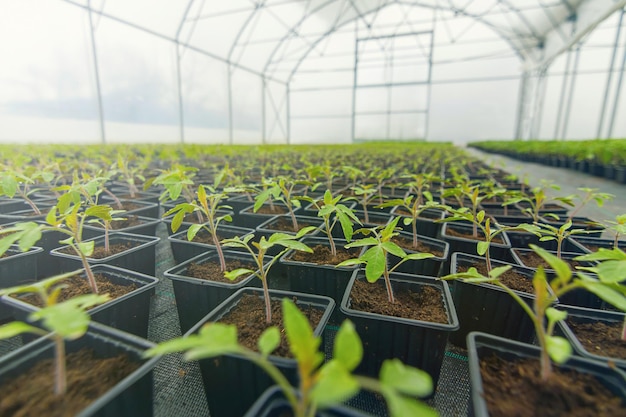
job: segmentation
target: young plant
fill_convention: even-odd
[[[302,198],[303,200],[311,202],[318,211],[318,217],[322,217],[324,221],[324,230],[329,241],[331,252],[333,257],[337,257],[337,251],[332,232],[338,220],[339,221],[345,238],[347,242],[351,241],[353,234],[353,225],[356,223],[361,224],[359,220],[351,209],[340,203],[342,195],[333,197],[330,190],[326,190],[322,200],[314,200],[310,197]]]
[[[352,190],[356,200],[360,203],[364,213],[364,222],[369,224],[369,218],[368,205],[373,201],[375,197],[377,192],[377,187],[373,184],[364,184],[360,186],[356,186],[349,188]]]
[[[347,248],[370,246],[359,258],[347,259],[336,266],[351,266],[365,264],[365,274],[368,282],[373,283],[377,281],[382,277],[384,278],[389,303],[395,303],[395,299],[391,285],[390,274],[399,266],[403,263],[410,260],[421,260],[433,257],[434,255],[430,253],[416,253],[408,254],[392,240],[398,234],[396,227],[400,217],[396,217],[385,226],[380,226],[368,229],[360,229],[356,232],[372,236],[357,240],[345,246]],[[400,258],[400,261],[392,267],[389,267],[388,254],[394,255]]]
[[[526,203],[528,205],[523,210],[532,216],[534,222],[539,222],[541,215],[554,218],[558,220],[558,216],[550,213],[542,213],[542,211],[546,205],[551,201],[560,201],[571,206],[572,204],[570,197],[554,198],[550,198],[547,193],[548,189],[557,190],[561,190],[558,185],[542,180],[540,186],[532,188],[530,195],[522,195],[516,198],[512,198],[505,202],[506,205],[516,204],[522,202]]]
[[[613,248],[616,249],[619,247],[619,240],[620,236],[626,234],[626,214],[616,216],[615,221],[608,221],[600,224],[607,230],[612,231],[614,235],[613,244]]]
[[[47,336],[53,340],[55,356],[54,361],[54,391],[56,395],[66,394],[67,384],[65,346],[65,341],[78,339],[84,335],[87,330],[90,320],[90,316],[86,311],[90,308],[109,300],[108,295],[87,294],[77,296],[63,302],[57,302],[60,292],[66,286],[62,284],[63,280],[80,273],[80,271],[74,271],[31,284],[0,290],[0,296],[5,295],[29,293],[35,293],[39,295],[43,304],[42,308],[30,314],[28,318],[30,322],[40,321],[45,330],[27,323],[14,321],[0,327],[0,339],[5,339],[25,333],[31,333],[41,336]]]
[[[416,250],[418,246],[417,220],[422,212],[429,208],[440,208],[440,206],[432,200],[432,194],[426,190],[422,195],[422,199],[424,196],[428,200],[426,204],[419,203],[421,197],[416,197],[416,195],[409,195],[403,199],[395,199],[385,202],[377,207],[383,208],[386,207],[393,207],[397,206],[401,207],[409,213],[409,217],[404,217],[402,221],[405,226],[412,225],[412,248]]]
[[[265,181],[266,188],[255,197],[254,212],[258,211],[266,201],[270,200],[271,201],[275,200],[282,201],[286,206],[292,222],[293,231],[297,232],[299,228],[297,220],[294,211],[301,206],[299,199],[294,197],[294,188],[299,185],[309,185],[306,181],[293,180],[286,177],[279,177],[275,180],[271,179]]]
[[[582,209],[589,203],[592,201],[595,201],[598,207],[603,207],[605,201],[609,201],[613,199],[614,195],[607,193],[598,192],[597,189],[591,188],[579,188],[579,190],[585,193],[582,195],[576,195],[570,196],[563,198],[568,201],[569,205],[573,206],[573,211],[571,209],[566,221],[572,221],[578,212]],[[578,203],[575,202],[578,200]]]
[[[54,174],[46,171],[39,171],[31,173],[24,172],[20,172],[10,169],[5,169],[0,175],[0,196],[5,196],[12,199],[16,197],[23,199],[25,203],[29,206],[36,215],[42,214],[36,203],[30,198],[31,194],[39,190],[30,187],[41,180],[48,183],[54,179]]]
[[[248,251],[252,256],[256,264],[257,271],[245,268],[236,269],[225,273],[225,277],[231,280],[234,280],[243,275],[255,274],[261,280],[263,291],[266,311],[266,322],[271,324],[271,305],[268,280],[271,267],[275,264],[283,253],[290,249],[312,253],[312,249],[303,243],[299,241],[300,238],[315,229],[315,227],[309,226],[302,229],[293,235],[282,233],[274,233],[267,239],[263,235],[258,242],[252,241],[254,234],[247,235],[242,238],[238,237],[222,240],[224,247],[229,247],[242,248]],[[265,258],[268,251],[272,248],[278,246],[285,248],[267,262]]]
[[[568,264],[545,250],[535,245],[529,245],[533,250],[547,262],[556,273],[556,277],[548,283],[543,267],[538,268],[533,278],[534,300],[532,308],[516,293],[500,281],[499,277],[512,266],[506,266],[495,268],[486,276],[480,275],[474,267],[463,273],[449,275],[441,278],[446,280],[455,279],[462,279],[466,282],[475,283],[488,283],[498,286],[508,293],[530,317],[533,323],[540,349],[541,379],[546,382],[552,373],[552,361],[562,365],[572,354],[572,349],[569,343],[565,338],[553,335],[553,330],[558,322],[566,319],[567,313],[552,307],[558,298],[575,289],[584,289],[591,292],[621,310],[626,312],[626,286],[622,285],[623,275],[614,269],[598,279],[579,273],[574,277]],[[553,292],[548,291],[549,286]]]
[[[556,254],[557,258],[561,259],[562,248],[562,244],[564,240],[573,235],[590,233],[586,230],[582,229],[572,229],[572,220],[568,219],[564,224],[559,227],[544,223],[537,223],[538,228],[537,232],[541,235],[540,241],[550,241],[555,240],[557,243],[557,249]]]
[[[219,215],[219,209],[231,209],[231,207],[220,203],[228,196],[225,192],[217,192],[213,187],[202,185],[198,186],[197,195],[198,199],[188,203],[181,203],[164,213],[164,217],[174,214],[171,225],[172,231],[175,232],[179,229],[186,215],[197,211],[201,212],[203,216],[207,221],[201,224],[192,224],[187,230],[187,237],[188,241],[192,241],[200,230],[205,229],[210,235],[214,243],[219,258],[221,271],[226,271],[226,264],[221,245],[217,232],[219,224],[223,221],[231,222],[232,218],[229,214]]]
[[[324,353],[319,351],[322,339],[314,335],[308,321],[291,300],[284,298],[282,304],[285,327],[284,331],[292,354],[297,363],[299,378],[298,393],[281,372],[268,358],[280,343],[280,330],[274,326],[268,329],[259,337],[258,352],[248,349],[238,343],[236,326],[217,323],[210,323],[201,328],[197,334],[164,342],[146,352],[147,357],[183,351],[187,361],[218,357],[225,354],[241,355],[263,369],[280,388],[291,407],[295,417],[308,417],[316,415],[316,411],[342,403],[357,394],[361,388],[380,393],[385,399],[392,417],[415,415],[430,417],[438,415],[435,411],[412,397],[425,396],[432,392],[432,381],[427,373],[405,365],[397,359],[388,360],[383,363],[378,379],[353,375],[353,371],[362,360],[363,352],[362,343],[352,323],[347,320],[343,322],[335,338],[332,359],[324,363]]]

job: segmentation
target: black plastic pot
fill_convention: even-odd
[[[292,409],[284,394],[279,386],[275,385],[267,389],[258,399],[246,413],[243,417],[283,417],[291,414]],[[369,415],[342,405],[319,410],[315,413],[315,417],[366,417]]]
[[[529,245],[532,244],[536,245],[550,251],[557,251],[557,240],[541,241],[539,237],[531,233],[520,231],[507,231],[507,234],[511,243],[512,249],[518,248],[525,249],[529,249]],[[581,254],[585,253],[571,238],[566,238],[562,243],[562,251]]]
[[[577,216],[572,219],[573,224],[570,230],[581,229],[587,231],[583,236],[600,238],[605,227],[596,224],[594,220],[586,217],[581,217]],[[544,223],[552,226],[558,228],[565,224],[565,219],[563,216],[563,220],[559,221],[548,219],[544,219],[543,222]]]
[[[601,322],[612,325],[614,324],[623,325],[626,313],[622,312],[593,309],[566,305],[559,305],[557,309],[567,311],[567,319],[558,323],[558,329],[569,341],[577,355],[587,358],[605,363],[611,363],[616,365],[621,368],[626,370],[626,358],[602,356],[595,352],[587,350],[581,343],[575,333],[567,323],[571,321],[575,323],[596,323]]]
[[[244,414],[264,391],[274,383],[268,375],[256,365],[239,355],[223,355],[217,358],[200,360],[199,364],[204,384],[210,415],[215,416],[240,416]],[[296,303],[301,309],[305,306],[325,310],[324,314],[320,322],[314,330],[315,336],[321,336],[334,307],[334,301],[327,297],[291,292],[271,290],[270,294],[273,299],[280,299],[284,298],[297,299]],[[239,302],[242,296],[246,294],[251,294],[260,298],[263,297],[262,289],[250,288],[242,288],[226,300],[206,316],[189,331],[187,335],[195,333],[206,323],[218,321]],[[294,359],[279,357],[270,355],[269,360],[280,369],[293,386],[298,386],[297,365]]]
[[[392,287],[396,292],[401,289],[417,292],[423,286],[429,286],[437,288],[440,292],[448,315],[448,323],[444,324],[420,321],[351,309],[351,290],[356,280],[365,280],[364,271],[355,270],[346,290],[340,308],[347,318],[353,322],[358,333],[362,340],[364,352],[362,362],[354,372],[360,374],[377,377],[382,363],[387,359],[397,358],[406,364],[427,371],[432,378],[435,387],[437,384],[449,334],[458,329],[459,325],[455,308],[447,283],[430,277],[416,276],[398,273],[391,274]],[[385,285],[382,278],[372,285]]]
[[[309,262],[301,262],[290,259],[295,251],[291,250],[282,255],[279,261],[284,267],[290,291],[321,295],[329,297],[334,300],[336,305],[340,304],[345,292],[347,286],[353,273],[359,267],[337,267],[333,265],[322,265]],[[305,237],[301,241],[311,247],[318,245],[330,246],[328,239],[320,236],[321,237]],[[345,318],[340,309],[335,308],[329,322],[335,325],[341,323]],[[335,243],[337,247],[342,247],[348,242],[336,238]],[[355,257],[359,256],[358,252]]]
[[[584,235],[576,235],[571,237],[572,245],[579,250],[570,250],[570,252],[575,252],[588,253],[595,252],[599,248],[613,249],[614,243],[614,239],[606,239],[591,237]],[[626,249],[626,241],[622,240],[618,240],[618,247],[623,250]]]
[[[186,275],[189,266],[193,263],[220,262],[216,251],[212,250],[196,256],[164,272],[164,276],[172,281],[181,330],[184,334],[212,310],[238,290],[244,287],[261,287],[261,281],[253,274],[236,283],[225,283],[196,278]],[[233,251],[225,251],[223,256],[227,259],[236,259],[244,261],[252,261],[249,254]]]
[[[254,229],[261,224],[274,216],[288,214],[287,207],[283,204],[275,201],[274,206],[279,207],[283,210],[272,213],[268,213],[254,212],[254,204],[250,205],[243,209],[238,213],[236,226]],[[299,214],[299,208],[294,208],[294,214]],[[269,207],[269,203],[262,206],[265,208]]]
[[[443,226],[442,223],[435,222],[444,218],[445,214],[444,210],[434,209],[427,209],[422,212],[416,220],[416,230],[419,235],[434,238],[439,237]],[[394,216],[402,216],[402,220],[398,221],[398,227],[402,228],[405,232],[412,233],[412,224],[405,225],[403,221],[407,216],[405,210],[401,207],[396,207],[390,212]]]
[[[445,263],[449,256],[449,249],[450,245],[444,241],[419,235],[417,237],[418,242],[434,251],[434,250],[442,252],[442,256],[435,256],[431,258],[420,260],[412,260],[406,261],[399,266],[395,271],[414,275],[422,275],[434,277],[438,277],[441,273]],[[400,260],[400,258],[389,253],[389,262],[390,268],[397,264]],[[398,237],[412,242],[413,237],[411,233],[405,232],[400,232]],[[403,250],[408,254],[417,252],[403,247]]]
[[[109,241],[110,245],[119,244],[131,244],[135,246],[122,252],[103,258],[98,259],[92,258],[87,258],[90,265],[96,265],[103,264],[115,266],[155,277],[156,264],[155,260],[156,246],[161,238],[120,232],[113,232],[109,234]],[[73,251],[69,246],[64,246],[51,251],[52,255],[58,257],[61,270],[66,272],[74,270],[82,267],[82,262],[78,255],[66,253],[67,248]],[[100,247],[104,246],[104,235],[84,241],[95,241],[95,246]]]
[[[71,353],[85,348],[92,349],[97,357],[104,358],[112,357],[122,354],[127,354],[132,361],[139,364],[139,368],[125,378],[79,413],[77,417],[97,416],[102,417],[148,417],[153,415],[153,370],[160,358],[147,359],[142,356],[143,352],[155,346],[153,343],[96,323],[91,323],[88,332],[79,339],[66,342],[66,352]],[[13,379],[42,360],[53,358],[54,354],[53,342],[44,337],[28,344],[0,358],[0,385]]]
[[[480,368],[480,359],[495,354],[503,359],[512,360],[527,358],[535,358],[539,361],[539,347],[479,332],[472,332],[468,337],[468,350],[470,381],[470,415],[477,417],[488,417],[489,413],[485,399]],[[626,400],[626,388],[623,375],[606,365],[599,362],[574,356],[564,364],[559,366],[560,369],[571,370],[593,375],[615,395]],[[525,407],[525,402],[521,399],[518,406]]]
[[[42,255],[43,249],[39,247],[31,247],[27,252],[21,252],[17,245],[13,245],[4,253],[9,256],[0,259],[0,289],[12,287],[25,284],[36,280],[37,276],[38,258]],[[11,310],[0,301],[0,323],[8,321],[12,318]]]
[[[281,216],[275,216],[268,219],[255,228],[255,236],[265,236],[267,239],[271,235],[278,232],[294,235],[297,233],[291,230],[284,230],[276,228],[277,221],[287,221],[291,226],[292,218],[288,215],[283,215]],[[297,215],[296,219],[300,227],[303,223],[317,228],[306,236],[312,236],[318,234],[320,228],[323,224],[323,220],[321,218]]]
[[[211,250],[215,250],[215,246],[211,244],[196,242],[187,240],[187,232],[186,230],[178,232],[168,237],[175,262],[180,263]],[[219,237],[223,239],[227,238],[242,237],[254,232],[253,229],[238,227],[225,224],[219,224],[217,229]]]
[[[5,213],[0,214],[0,225],[16,222],[27,222],[31,221],[35,222],[44,220],[51,206],[46,206],[40,205],[39,208],[42,214],[37,214],[29,207],[25,209],[17,210]]]
[[[449,341],[458,346],[465,348],[467,334],[473,331],[480,331],[495,335],[529,343],[533,341],[535,332],[532,320],[518,303],[507,293],[503,289],[491,284],[485,284],[468,283],[458,279],[454,284],[453,299],[459,321],[459,330],[450,335]],[[477,263],[485,263],[484,258],[461,253],[453,253],[451,259],[451,273],[458,273],[460,266],[472,266]],[[527,277],[531,281],[534,274],[533,270],[516,265],[512,265],[513,270]],[[535,297],[531,294],[519,291],[514,292],[531,306]],[[508,265],[501,262],[493,261],[491,266],[496,267]]]
[[[146,338],[148,333],[150,302],[151,296],[154,294],[158,279],[154,277],[108,265],[96,265],[92,267],[93,274],[101,274],[117,285],[137,285],[136,289],[122,296],[90,309],[89,313],[94,321],[141,337]],[[2,296],[2,303],[8,304],[12,309],[13,318],[26,322],[28,314],[39,308],[10,296]],[[81,276],[86,279],[83,269]]]

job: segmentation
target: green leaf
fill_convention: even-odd
[[[612,305],[621,311],[626,311],[626,297],[621,293],[600,282],[586,281],[581,280],[580,282],[586,290],[591,292],[596,295],[603,300]]]
[[[263,356],[267,356],[273,352],[280,344],[280,330],[276,327],[272,326],[264,331],[260,337],[257,344],[260,352]]]
[[[187,240],[191,242],[195,237],[202,227],[202,225],[198,224],[191,224],[187,231]]]
[[[396,244],[392,242],[384,242],[380,245],[385,251],[401,258],[405,258],[407,255],[403,249]]]
[[[431,253],[411,253],[413,254],[409,254],[403,259],[410,260],[420,260],[427,259],[435,257],[435,255]]]
[[[282,299],[283,318],[285,327],[285,331],[289,345],[290,350],[298,362],[312,363],[317,360],[317,351],[320,344],[320,339],[315,337],[308,320],[304,315],[297,307],[294,302],[286,298]]]
[[[48,333],[36,327],[30,325],[26,323],[15,321],[2,326],[0,326],[0,340],[9,338],[25,333],[33,333],[44,336]]]
[[[107,205],[97,205],[88,207],[85,211],[85,216],[92,216],[104,220],[108,221],[112,219],[111,214],[112,208]]]
[[[485,254],[489,248],[489,242],[485,241],[480,241],[478,242],[477,243],[477,253],[482,256],[485,255]]]
[[[347,370],[352,371],[358,366],[362,359],[363,353],[363,349],[361,341],[358,334],[355,329],[354,324],[349,320],[345,320],[342,324],[334,339],[333,354],[333,359],[341,363]]]
[[[91,256],[93,254],[95,242],[92,240],[93,241],[81,242],[80,242],[76,244],[80,252],[87,257]]]
[[[185,355],[185,359],[189,361],[213,357],[231,353],[238,353],[243,349],[239,346],[237,338],[237,329],[235,325],[227,325],[219,323],[209,323],[201,328],[199,334],[198,342],[197,346],[190,348]]]
[[[13,175],[7,174],[2,178],[1,185],[3,194],[11,198],[13,198],[18,188],[18,183]]]
[[[574,260],[581,261],[594,261],[617,260],[626,260],[626,253],[617,248],[613,249],[599,248],[598,251],[593,253],[577,256]]]
[[[626,260],[610,260],[600,263],[595,269],[601,282],[606,283],[618,283],[626,280]]]
[[[318,378],[316,383],[311,391],[311,399],[317,407],[322,408],[341,403],[347,400],[358,393],[360,388],[358,380],[350,374],[346,368],[340,363],[333,359],[323,366],[318,374]]]
[[[562,337],[556,336],[546,336],[546,347],[549,355],[552,360],[556,363],[561,364],[565,362],[571,357],[572,353],[572,348],[568,340]]]
[[[553,307],[550,307],[546,309],[546,316],[550,322],[556,323],[565,320],[567,317],[567,311],[561,310],[559,310]]]
[[[306,252],[309,253],[313,253],[313,250],[305,244],[301,242],[293,240],[282,240],[282,241],[275,242],[280,245],[293,250]]]
[[[86,332],[91,318],[85,310],[95,305],[101,304],[109,300],[108,295],[88,294],[74,297],[61,303],[46,307],[32,313],[28,318],[32,320],[42,320],[42,325],[51,331],[55,332],[65,339],[73,340],[81,337]]]
[[[502,266],[493,268],[489,273],[489,277],[492,278],[498,278],[503,274],[512,268],[512,266],[510,265],[505,265],[507,266]]]
[[[352,258],[341,262],[342,263],[337,264],[336,267],[346,267],[360,265],[365,262],[360,259],[356,258]]]
[[[436,417],[439,415],[436,411],[425,404],[418,401],[412,398],[399,395],[392,389],[388,388],[383,388],[382,393],[387,403],[391,417],[419,416],[420,417]]]
[[[226,278],[232,281],[243,275],[247,275],[254,274],[254,273],[255,272],[250,269],[244,268],[241,268],[225,272],[224,275]]]
[[[366,266],[365,271],[367,280],[370,282],[376,282],[383,274],[385,270],[386,262],[386,257],[384,252],[382,248],[378,246],[374,246],[366,251],[361,258],[366,261]]]
[[[378,242],[375,238],[369,237],[361,239],[360,239],[351,243],[347,245],[345,245],[345,248],[348,248],[368,246],[376,245],[379,243]]]
[[[431,377],[427,372],[405,365],[398,359],[391,359],[383,362],[380,372],[380,382],[386,386],[404,394],[422,397],[431,394],[433,390],[433,385]]]
[[[403,220],[403,224],[406,226],[407,226],[414,222],[413,218],[409,217],[405,217]]]
[[[41,229],[38,227],[36,227],[31,229],[24,231],[18,244],[20,250],[24,252],[29,250],[32,247],[41,239],[42,235]]]

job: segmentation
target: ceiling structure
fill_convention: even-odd
[[[214,125],[228,129],[228,142],[233,143],[241,126],[260,129],[262,141],[291,141],[294,122],[301,119],[339,119],[350,126],[349,136],[354,140],[362,136],[358,130],[369,130],[367,122],[375,119],[386,126],[378,135],[398,137],[397,126],[418,120],[419,127],[406,125],[405,136],[428,138],[433,84],[487,78],[516,78],[520,85],[517,103],[515,136],[519,138],[537,136],[540,127],[546,74],[553,62],[581,42],[600,24],[615,13],[623,13],[626,0],[238,0],[218,1],[196,0],[179,1],[159,0],[59,0],[58,2],[79,10],[88,28],[91,61],[102,141],[107,139],[106,120],[115,114],[107,86],[115,79],[102,69],[111,61],[109,57],[127,47],[128,34],[135,33],[154,40],[160,50],[167,48],[174,51],[174,87],[180,141],[193,134],[188,126],[208,116],[194,113],[194,108],[208,108],[210,100],[221,101],[226,109],[215,113],[225,120]],[[323,102],[346,102],[341,111],[333,109],[313,115],[299,102],[326,91]],[[490,61],[494,64],[473,74],[458,69],[454,64]],[[496,74],[494,67],[508,68],[518,68],[518,74]],[[387,103],[379,108],[364,104],[368,99]],[[618,29],[614,47],[614,55],[622,43]],[[250,102],[240,98],[247,95],[258,95]],[[260,110],[259,121],[250,115]]]

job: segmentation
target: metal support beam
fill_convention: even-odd
[[[595,138],[601,138],[602,134],[605,115],[609,97],[610,87],[612,82],[613,70],[615,64],[617,52],[619,45],[624,14],[624,9],[620,14],[618,26],[616,30],[616,34],[615,41],[613,49],[611,56],[609,67],[610,70],[608,74],[601,109],[599,116],[597,133]]]
[[[568,49],[566,60],[565,71],[563,75],[559,105],[557,112],[557,117],[553,136],[554,140],[559,139],[558,134],[561,127],[561,123],[566,94],[570,68],[571,64],[572,51]]]
[[[262,118],[262,144],[266,144],[266,87],[267,89],[266,81],[265,77],[262,77],[262,91],[261,96]]]
[[[291,93],[290,88],[290,84],[286,84],[286,110],[287,140],[287,144],[291,144],[291,104],[290,97]]]
[[[545,100],[546,82],[546,76],[547,68],[543,68],[537,75],[537,84],[535,93],[534,104],[532,115],[532,120],[530,132],[530,139],[535,139],[539,138],[540,131],[542,118],[543,114],[543,105]]]
[[[518,104],[517,111],[516,126],[514,138],[517,139],[524,139],[523,134],[524,129],[523,126],[525,122],[525,106],[527,94],[529,79],[529,73],[526,71],[524,71],[521,76],[519,89],[518,96]]]
[[[182,88],[182,76],[181,65],[182,57],[181,52],[180,37],[185,21],[194,2],[194,0],[189,0],[183,16],[182,16],[176,33],[174,46],[176,49],[176,71],[177,81],[179,112],[179,121],[180,139],[181,143],[184,143],[184,108]]]
[[[352,94],[351,127],[351,142],[353,143],[355,140],[356,110],[356,95],[358,63],[359,59],[359,53],[358,46],[359,42],[358,35],[358,25],[359,24],[355,23],[355,39],[354,60],[353,79]]]
[[[95,39],[95,30],[93,22],[91,3],[91,0],[88,0],[87,10],[90,28],[90,36],[92,51],[94,69],[94,73],[97,95],[97,104],[100,123],[101,141],[104,145],[106,143],[105,124],[104,122],[103,105],[102,95],[100,81],[98,59],[97,49]]]
[[[624,75],[625,70],[626,72],[626,48],[625,48],[619,73],[617,84],[615,90],[615,96],[613,104],[613,108],[609,124],[608,132],[606,137],[612,138],[617,112],[620,102],[622,86]],[[624,15],[624,9],[621,14]]]
[[[228,69],[228,78],[227,82],[228,86],[228,106],[229,128],[229,144],[232,145],[234,140],[233,113],[233,105],[232,100],[233,102],[232,87],[232,68],[229,64]]]
[[[566,139],[569,125],[569,121],[575,88],[577,76],[580,57],[580,44],[576,49],[574,61],[574,65],[572,69],[571,79],[570,82],[569,95],[565,112],[565,117],[562,129],[561,139]]]

